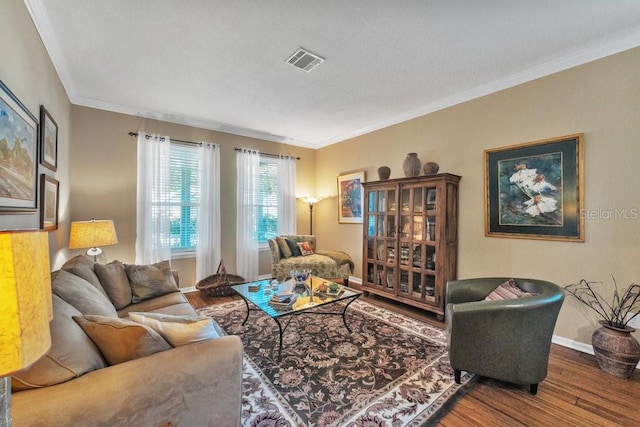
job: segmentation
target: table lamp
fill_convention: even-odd
[[[97,220],[93,219],[89,221],[75,221],[71,223],[70,231],[69,244],[69,249],[81,249],[88,248],[86,255],[93,257],[94,262],[106,262],[106,255],[100,246],[117,245],[118,241],[114,224],[112,220]]]
[[[11,384],[10,375],[16,372],[27,368],[34,363],[48,351],[51,345],[49,322],[53,317],[50,275],[50,267],[47,231],[0,231],[0,378],[0,425],[11,426]]]
[[[313,236],[312,226],[313,228],[313,223],[312,219],[313,213],[313,205],[324,199],[324,197],[310,197],[306,196],[304,197],[299,198],[306,203],[308,203],[310,212],[310,230],[309,234]]]

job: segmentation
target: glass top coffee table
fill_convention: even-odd
[[[247,308],[247,314],[242,324],[243,326],[247,321],[251,311],[261,311],[274,320],[279,329],[278,360],[281,356],[283,335],[294,316],[305,314],[341,315],[345,326],[349,332],[351,332],[345,316],[348,306],[360,296],[361,292],[338,284],[338,290],[332,291],[329,286],[337,286],[334,282],[311,275],[304,283],[295,283],[292,279],[278,283],[276,287],[271,287],[271,280],[265,280],[236,285],[230,287],[243,298]],[[321,309],[341,301],[347,301],[341,312],[321,311]],[[281,319],[288,317],[286,323],[282,326]],[[321,292],[323,285],[328,288]],[[252,308],[249,303],[257,308]]]

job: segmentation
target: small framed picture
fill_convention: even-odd
[[[40,110],[40,163],[53,171],[57,171],[57,158],[58,136],[58,127],[56,123],[44,106],[41,105]]]
[[[45,230],[56,230],[58,227],[58,212],[59,190],[59,182],[55,179],[45,174],[41,174],[40,191],[40,229]]]
[[[342,175],[338,176],[338,217],[339,223],[363,223],[363,197],[362,184],[365,178],[365,173],[363,171],[350,174]]]

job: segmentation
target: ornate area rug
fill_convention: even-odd
[[[418,426],[435,424],[474,381],[474,376],[463,373],[462,385],[455,384],[446,351],[446,338],[443,331],[407,317],[359,300],[349,306],[346,317],[352,333],[348,332],[339,316],[305,314],[294,318],[284,334],[281,361],[277,360],[278,330],[274,321],[260,311],[252,311],[246,325],[240,326],[246,315],[245,303],[241,300],[198,309],[199,314],[213,317],[228,334],[240,335],[244,344],[243,426],[261,427],[272,426]],[[336,310],[341,311],[343,306],[336,302]]]

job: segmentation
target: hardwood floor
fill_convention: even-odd
[[[640,426],[640,412],[637,407],[640,402],[640,369],[629,379],[621,379],[600,371],[593,356],[557,345],[552,344],[548,376],[539,386],[538,394],[534,396],[528,392],[528,387],[509,384],[481,377],[470,390],[437,425],[446,427],[455,426]],[[364,300],[442,328],[444,324],[431,314],[381,298],[363,296]],[[195,308],[235,300],[238,296],[211,298],[200,292],[196,291],[185,294]]]

